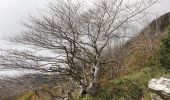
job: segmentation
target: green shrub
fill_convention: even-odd
[[[162,38],[161,42],[160,51],[159,59],[162,67],[164,67],[169,70],[170,68],[170,27],[169,27],[166,32],[166,35]]]
[[[122,78],[118,80],[113,83],[114,84],[113,87],[112,96],[114,100],[140,100],[141,96],[142,98],[143,93],[142,89],[138,84],[133,81],[129,79],[123,78]]]

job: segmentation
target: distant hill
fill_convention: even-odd
[[[160,40],[161,38],[164,34],[165,29],[170,25],[170,12],[168,13],[167,13],[150,22],[136,37],[132,38],[125,43],[120,49],[115,51],[116,54],[119,54],[120,57],[128,54],[129,53],[130,53],[123,61],[122,67],[123,66],[127,67],[125,68],[126,70],[122,73],[126,75],[128,73],[137,69],[145,64],[153,57],[160,45]]]
[[[118,76],[120,76],[125,75],[134,71],[139,68],[145,64],[151,59],[152,59],[160,45],[160,40],[163,35],[164,35],[164,31],[170,24],[170,12],[169,12],[157,18],[152,21],[134,37],[129,39],[123,46],[119,48],[113,49],[113,53],[114,59],[119,59],[125,56],[125,55],[129,55],[117,63],[113,63],[109,66],[114,66],[116,67],[117,65],[125,67]],[[108,72],[107,74],[108,78],[111,72],[111,68],[106,67],[106,71],[104,72]]]
[[[167,13],[155,19],[150,23],[149,24],[148,26],[141,31],[141,35],[143,33],[148,33],[153,34],[159,32],[159,33],[163,33],[166,28],[170,25],[170,12]]]
[[[127,55],[125,58],[120,61],[116,62],[114,62],[108,66],[106,66],[105,72],[103,76],[107,77],[107,78],[116,73],[117,75],[116,77],[112,77],[110,81],[108,81],[104,79],[101,81],[103,87],[102,88],[98,97],[103,98],[105,98],[101,100],[152,100],[152,96],[153,96],[152,92],[150,91],[148,87],[148,83],[151,79],[155,78],[159,78],[165,76],[170,76],[170,74],[167,69],[165,69],[162,67],[160,67],[159,56],[160,40],[165,33],[165,29],[170,25],[170,13],[167,13],[163,15],[154,20],[135,37],[130,39],[121,47],[117,49],[117,48],[113,50],[115,59],[119,59],[118,60],[126,55]],[[121,71],[117,74],[116,71]],[[91,99],[86,99],[89,100],[93,100]],[[114,68],[114,72],[112,72],[113,70]]]
[[[119,62],[122,65],[120,66],[126,67],[120,72],[122,73],[118,73],[117,77],[115,79],[107,80],[104,79],[110,77],[112,73],[111,67],[115,65],[120,65],[118,64],[110,64],[111,66],[107,65],[103,75],[103,80],[101,80],[102,88],[100,91],[101,93],[98,94],[98,97],[103,98],[105,99],[98,99],[101,100],[111,100],[110,98],[116,98],[112,100],[151,100],[150,98],[151,96],[147,86],[149,80],[155,77],[159,77],[163,75],[166,75],[167,71],[162,68],[157,67],[147,64],[150,63],[152,59],[156,58],[155,56],[160,45],[160,40],[163,35],[164,35],[164,31],[170,24],[170,13],[167,13],[163,15],[154,20],[135,37],[130,39],[128,42],[116,51],[112,51],[117,54],[118,58],[117,59],[121,58],[123,56],[129,54],[123,60]],[[54,86],[55,87],[51,87],[51,83],[46,83],[48,84],[44,84],[38,92],[31,91],[27,93],[24,95],[21,94],[21,99],[20,96],[18,100],[26,100],[27,98],[31,98],[27,100],[38,100],[38,98],[44,98],[41,100],[52,100],[51,97],[51,93],[58,94],[59,91],[53,91],[56,87],[58,90],[58,87]],[[69,85],[65,82],[59,81],[61,82],[59,83],[68,88]],[[37,82],[37,80],[44,83],[44,79],[42,80],[36,78],[37,79],[32,81],[33,82]],[[87,96],[88,100],[92,100],[94,99],[90,99],[91,98]],[[75,97],[78,95],[74,95]],[[50,95],[49,93],[50,90]],[[127,99],[122,99],[125,98]]]

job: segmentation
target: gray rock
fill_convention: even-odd
[[[162,77],[158,79],[154,79],[150,80],[150,81],[148,85],[148,86],[151,91],[159,96],[164,100],[170,100],[170,79]],[[162,100],[160,99],[152,99],[155,100]]]

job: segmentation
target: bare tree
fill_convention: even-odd
[[[116,57],[116,59],[112,59],[113,55],[107,55],[105,58],[105,53],[107,50],[110,54],[114,51],[109,50],[115,40],[115,39],[119,39],[118,46],[125,39],[129,36],[125,34],[131,31],[128,30],[132,28],[130,24],[138,22],[138,18],[142,16],[148,8],[157,2],[159,0],[128,0],[100,0],[93,3],[91,7],[87,7],[84,2],[74,2],[70,0],[56,0],[51,2],[50,3],[49,10],[49,14],[44,14],[40,17],[31,17],[30,23],[24,24],[27,28],[21,35],[14,37],[11,41],[23,44],[33,48],[50,51],[56,53],[56,57],[46,57],[39,55],[37,55],[33,52],[17,50],[13,50],[3,51],[1,54],[2,62],[1,60],[1,65],[10,67],[31,69],[40,70],[47,72],[55,72],[60,75],[65,75],[82,87],[82,95],[87,93],[95,95],[98,91],[100,85],[99,81],[101,78],[103,68],[109,63],[114,62],[118,62],[128,54]]]

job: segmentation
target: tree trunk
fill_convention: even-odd
[[[80,93],[80,98],[84,98],[85,97],[87,93],[87,89],[85,88],[83,88]]]
[[[99,82],[101,74],[101,68],[94,67],[93,81],[91,82],[89,87],[87,91],[87,93],[88,93],[94,96],[97,95],[98,92],[100,88],[100,83]]]
[[[85,97],[86,94],[89,94],[93,96],[96,96],[99,91],[100,87],[100,85],[99,81],[101,77],[101,71],[102,71],[101,67],[99,68],[96,67],[92,68],[93,73],[92,71],[92,79],[91,83],[88,83],[90,84],[86,87],[82,87],[81,96],[81,98]]]

